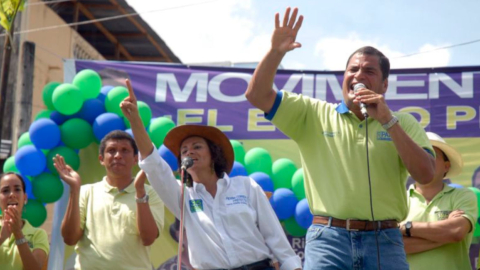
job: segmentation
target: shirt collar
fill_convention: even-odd
[[[341,103],[338,104],[336,108],[336,111],[341,114],[344,114],[350,112],[349,108],[347,106],[342,99]]]
[[[194,181],[193,182],[193,188],[195,192],[198,192],[200,188],[205,189],[205,187],[202,183],[198,183]],[[231,180],[230,179],[228,175],[226,174],[228,173],[224,173],[223,177],[221,178],[219,178],[219,180],[224,179],[227,186],[229,185]]]
[[[444,183],[444,187],[443,188],[436,196],[438,196],[439,194],[443,194],[451,192],[456,189],[455,188],[448,185],[449,184]],[[408,192],[409,192],[409,196],[412,196],[413,192],[414,193],[420,194],[415,190],[415,184],[410,184]]]
[[[107,181],[105,176],[102,181],[103,183],[105,192],[110,193],[115,190],[116,190],[119,192],[120,192],[117,187],[111,186]],[[128,193],[132,193],[136,191],[134,185],[134,181],[130,181],[132,182],[124,189],[121,191]]]

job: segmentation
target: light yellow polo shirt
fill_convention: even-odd
[[[10,238],[5,240],[0,247],[0,270],[23,270],[23,264],[17,247],[15,243],[15,238],[13,233]],[[49,247],[48,236],[45,230],[38,228],[34,228],[26,219],[25,222],[22,232],[24,236],[27,240],[30,248],[32,252],[36,249],[40,249],[44,251],[48,257],[49,251]],[[0,221],[0,231],[3,225],[1,220]]]
[[[82,186],[79,200],[81,227],[85,232],[75,248],[77,255],[75,269],[121,269],[130,270],[151,269],[151,263],[149,258],[150,248],[143,245],[137,228],[135,190],[133,181],[124,191],[119,191],[116,187],[110,186],[105,179],[99,182]],[[164,223],[164,205],[156,193],[150,186],[146,185],[146,191],[149,196],[150,208],[160,233]]]
[[[348,109],[344,103],[334,104],[289,92],[279,91],[273,108],[266,116],[278,128],[285,134],[296,142],[299,147],[304,174],[306,196],[311,210],[314,215],[331,216],[342,219],[352,218],[364,220],[372,220],[370,205],[365,139],[366,135],[366,122],[360,120]],[[408,212],[405,186],[407,175],[407,171],[387,131],[383,129],[380,123],[372,118],[368,118],[368,129],[369,153],[374,215],[376,220],[384,220],[393,219],[399,221],[404,220]],[[392,113],[398,117],[400,125],[413,141],[430,153],[434,152],[424,130],[412,115],[404,113]]]
[[[432,222],[447,219],[451,211],[460,209],[466,213],[462,216],[468,219],[474,228],[478,215],[477,199],[475,194],[467,188],[462,188],[458,189],[445,185],[442,191],[435,196],[430,203],[427,204],[425,198],[415,190],[413,183],[408,190],[409,200],[409,213],[405,221]],[[442,246],[431,250],[419,253],[406,255],[411,270],[436,269],[434,270],[471,269],[469,253],[469,250],[473,234],[473,229],[462,241],[448,244]]]

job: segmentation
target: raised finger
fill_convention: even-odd
[[[129,79],[125,79],[125,82],[127,86],[127,88],[129,92],[129,96],[131,100],[130,101],[134,102],[136,101],[136,97],[134,93],[133,89],[131,85],[131,83]]]
[[[294,8],[293,11],[292,15],[289,20],[288,25],[289,28],[293,28],[293,27],[295,23],[298,12],[298,8]]]
[[[275,29],[279,28],[280,26],[279,17],[279,13],[276,13],[275,16]]]
[[[303,20],[304,17],[301,15],[300,15],[298,20],[295,25],[293,29],[296,32],[294,33],[298,33],[299,30],[302,24]]]
[[[285,12],[282,26],[284,27],[287,26],[290,13],[290,8],[289,6],[286,10],[286,12]]]

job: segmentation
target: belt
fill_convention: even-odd
[[[370,221],[362,220],[348,219],[346,220],[338,219],[331,217],[318,216],[314,216],[312,224],[332,225],[330,226],[344,228],[350,231],[370,231],[384,229],[398,228],[398,222],[395,220]]]
[[[259,261],[249,264],[234,268],[228,269],[231,270],[261,270],[272,267],[270,259],[264,259],[266,260]],[[225,270],[227,269],[222,269]]]

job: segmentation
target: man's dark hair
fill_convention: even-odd
[[[99,148],[99,153],[103,158],[106,145],[107,141],[112,140],[125,140],[129,141],[133,149],[134,153],[134,155],[138,155],[138,148],[136,144],[134,139],[127,132],[120,130],[115,130],[110,132],[101,140]]]
[[[473,172],[472,177],[472,186],[475,187],[475,180],[477,173],[480,173],[480,166]]]
[[[377,56],[379,60],[379,63],[382,74],[382,79],[384,80],[388,78],[390,69],[390,63],[388,58],[381,52],[377,49],[373,47],[369,46],[365,46],[358,49],[349,56],[346,66],[348,67],[349,62],[351,59],[355,54],[359,54]]]
[[[5,172],[7,173],[2,173],[0,176],[0,182],[2,178],[8,175],[13,175],[17,176],[20,180],[22,184],[22,188],[24,193],[26,193],[26,188],[25,181],[21,175],[14,172]]]
[[[202,137],[207,143],[208,146],[210,151],[212,161],[214,165],[214,169],[215,173],[219,178],[222,177],[224,172],[226,172],[227,164],[225,156],[222,148],[208,139]],[[188,187],[192,187],[193,185],[193,180],[190,174],[187,174],[187,183],[186,183]],[[179,169],[179,173],[181,173],[181,160],[180,155],[177,159]]]

